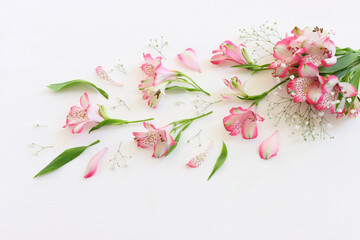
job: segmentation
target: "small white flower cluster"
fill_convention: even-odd
[[[276,127],[282,120],[288,125],[293,127],[292,134],[298,133],[302,136],[305,141],[310,140],[320,139],[333,138],[326,130],[332,127],[331,123],[325,118],[323,111],[319,111],[315,109],[310,105],[303,102],[298,103],[294,103],[292,98],[285,97],[274,94],[278,98],[274,101],[268,100],[268,110],[267,114],[270,119],[274,120]]]

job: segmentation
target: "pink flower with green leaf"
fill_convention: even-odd
[[[104,118],[99,115],[98,110],[92,107],[89,100],[88,94],[86,92],[81,96],[80,101],[80,106],[72,106],[68,115],[67,116],[66,120],[66,124],[64,128],[68,126],[73,126],[72,133],[78,133],[82,132],[83,129],[86,124],[93,123],[98,123],[104,120]]]
[[[161,157],[167,156],[170,152],[174,150],[177,145],[183,131],[187,129],[191,123],[195,120],[207,116],[213,112],[209,112],[207,113],[196,117],[172,122],[163,127],[158,129],[153,125],[145,122],[143,123],[144,127],[149,131],[145,132],[133,132],[134,140],[137,141],[137,146],[143,148],[154,148],[154,151],[152,157],[160,158]]]
[[[258,136],[257,125],[257,121],[261,121],[261,123],[264,119],[259,115],[254,112],[251,108],[249,109],[244,109],[240,107],[236,108],[232,108],[230,111],[231,115],[227,116],[223,119],[223,123],[226,130],[230,132],[230,135],[235,136],[239,134],[241,132],[243,138],[246,139],[253,139],[257,137]]]
[[[212,51],[213,55],[211,59],[211,63],[217,65],[225,61],[231,61],[236,63],[240,65],[247,64],[251,62],[249,58],[244,45],[242,44],[236,45],[232,42],[228,40],[220,44],[219,49],[215,50]]]
[[[173,89],[190,91],[191,92],[202,92],[209,96],[210,94],[204,90],[198,85],[188,76],[181,72],[164,68],[161,64],[161,57],[154,58],[149,54],[144,54],[144,58],[146,63],[141,66],[141,69],[146,73],[147,77],[146,79],[142,80],[138,88],[142,91],[144,100],[148,100],[148,104],[151,108],[155,108],[157,106],[160,96],[161,95],[165,95],[165,91]],[[174,85],[179,84],[181,85]]]
[[[230,79],[231,80],[224,79],[224,82],[227,87],[231,89],[234,93],[230,94],[221,94],[222,97],[226,99],[232,97],[237,96],[241,97],[245,97],[249,96],[246,93],[244,87],[246,86],[238,79],[239,78],[235,76]]]

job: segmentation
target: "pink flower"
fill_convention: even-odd
[[[156,129],[154,125],[144,122],[144,127],[149,131],[145,132],[133,132],[134,138],[138,143],[137,146],[143,148],[149,148],[154,147],[154,150],[153,157],[159,158],[164,156],[168,153],[170,146],[175,145],[176,143],[170,135],[170,130],[168,126],[158,129]]]
[[[274,48],[274,52],[273,56],[275,59],[293,63],[295,63],[299,60],[301,56],[305,51],[305,50],[301,45],[301,40],[297,38],[299,37],[296,35],[292,36],[287,36],[282,40],[278,42],[277,43]]]
[[[337,113],[339,118],[344,114],[345,110],[345,99],[348,98],[348,99],[358,94],[356,88],[352,84],[345,82],[339,82],[338,78],[334,75],[329,75],[322,85],[322,91],[324,95],[320,102],[319,102],[314,106],[317,110],[321,111],[326,109],[330,109],[333,114]],[[339,103],[339,104],[336,110],[336,104],[340,93],[343,97]],[[352,106],[355,111],[350,112],[349,114],[357,112],[356,107]]]
[[[259,149],[259,154],[262,159],[267,160],[277,155],[279,149],[278,142],[278,131],[275,131],[273,134],[262,142]]]
[[[90,104],[88,96],[86,92],[81,96],[80,101],[80,103],[81,107],[77,106],[72,106],[68,115],[67,116],[66,124],[64,128],[68,126],[76,126],[72,129],[72,133],[81,133],[84,127],[87,123],[98,123],[104,120],[99,114]]]
[[[100,161],[106,152],[108,148],[106,147],[99,152],[93,156],[89,162],[85,172],[84,178],[89,178],[93,176],[97,170],[98,166],[100,162]]]
[[[157,69],[161,67],[161,57],[156,57],[155,59],[150,55],[152,54],[143,54],[144,59],[146,63],[141,66],[141,68],[145,74],[149,77],[155,77],[156,73],[155,72]]]
[[[290,95],[294,98],[294,102],[302,102],[307,101],[311,105],[315,105],[323,99],[324,95],[321,86],[325,81],[323,77],[319,75],[319,71],[315,65],[308,63],[300,66],[298,70],[300,77],[292,79],[287,86],[287,90]]]
[[[338,61],[335,55],[336,49],[335,43],[331,41],[329,37],[329,33],[323,30],[316,27],[313,31],[310,27],[306,27],[302,32],[302,36],[303,40],[302,45],[304,46],[306,55],[300,60],[301,64],[306,63],[311,63],[318,67],[322,65],[326,67],[329,67],[333,65]]]
[[[160,57],[156,57],[155,59],[149,54],[143,54],[144,58],[144,59],[146,63],[141,66],[141,68],[145,74],[149,77],[154,79],[153,83],[153,87],[161,83],[166,80],[173,79],[174,79],[178,76],[179,72],[172,70],[167,69],[163,67],[161,62],[162,58]]]
[[[277,60],[270,64],[269,69],[274,69],[273,77],[285,78],[288,74],[291,74],[297,71],[297,68],[293,66],[297,64],[297,62],[289,62],[282,60]]]
[[[231,78],[230,81],[226,79],[224,79],[224,82],[227,87],[231,89],[234,93],[230,94],[221,94],[222,97],[226,99],[232,97],[230,96],[234,96],[247,97],[248,96],[245,91],[244,88],[244,84],[238,79],[239,78],[235,76]]]
[[[176,56],[180,59],[181,63],[182,62],[189,67],[194,70],[200,73],[201,73],[201,71],[197,54],[196,53],[192,48],[189,48],[187,49],[181,53]]]
[[[260,116],[250,109],[243,109],[240,107],[237,108],[232,108],[230,111],[231,115],[228,116],[223,119],[223,123],[226,130],[230,132],[230,135],[234,136],[240,133],[240,130],[244,139],[252,139],[256,138],[258,134],[257,130],[257,126],[256,122],[259,121],[263,121],[264,119]]]
[[[211,63],[216,64],[216,65],[221,63],[224,61],[230,61],[238,63],[239,65],[248,64],[250,61],[245,49],[245,46],[241,44],[237,46],[230,41],[228,40],[220,44],[220,49],[216,50],[213,50],[212,53],[214,54],[211,59]]]

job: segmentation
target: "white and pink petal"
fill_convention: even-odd
[[[105,154],[108,148],[106,147],[99,152],[93,156],[89,162],[85,172],[84,178],[86,179],[92,177],[94,175],[98,168],[99,164],[101,160]]]
[[[267,160],[277,155],[279,149],[278,138],[278,131],[275,131],[273,134],[262,142],[259,149],[259,154],[262,159]]]

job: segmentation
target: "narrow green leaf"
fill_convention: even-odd
[[[337,60],[336,64],[330,67],[326,67],[322,66],[323,67],[319,67],[319,72],[323,74],[333,74],[339,71],[344,69],[350,65],[355,61],[358,59],[359,55],[358,53],[350,52],[348,53],[342,57],[339,57]]]
[[[66,150],[58,156],[43,169],[37,174],[33,177],[35,178],[42,175],[53,171],[58,169],[66,164],[76,158],[84,152],[87,148],[96,144],[100,142],[100,140],[98,140],[94,142],[87,146],[83,146],[72,148]]]
[[[55,91],[58,91],[73,85],[80,84],[85,84],[89,85],[93,87],[97,90],[107,99],[109,98],[108,94],[105,91],[98,87],[94,84],[88,81],[79,79],[75,79],[77,80],[73,80],[61,83],[53,84],[48,85],[47,87]]]
[[[213,170],[210,175],[208,179],[209,180],[218,169],[222,166],[225,161],[227,157],[227,148],[224,142],[223,143],[223,144],[221,152],[214,166]]]
[[[147,121],[154,120],[154,118],[150,118],[148,119],[140,120],[130,121],[118,119],[106,119],[101,122],[97,125],[90,129],[89,133],[102,127],[108,125],[122,125],[132,123],[144,122]]]

